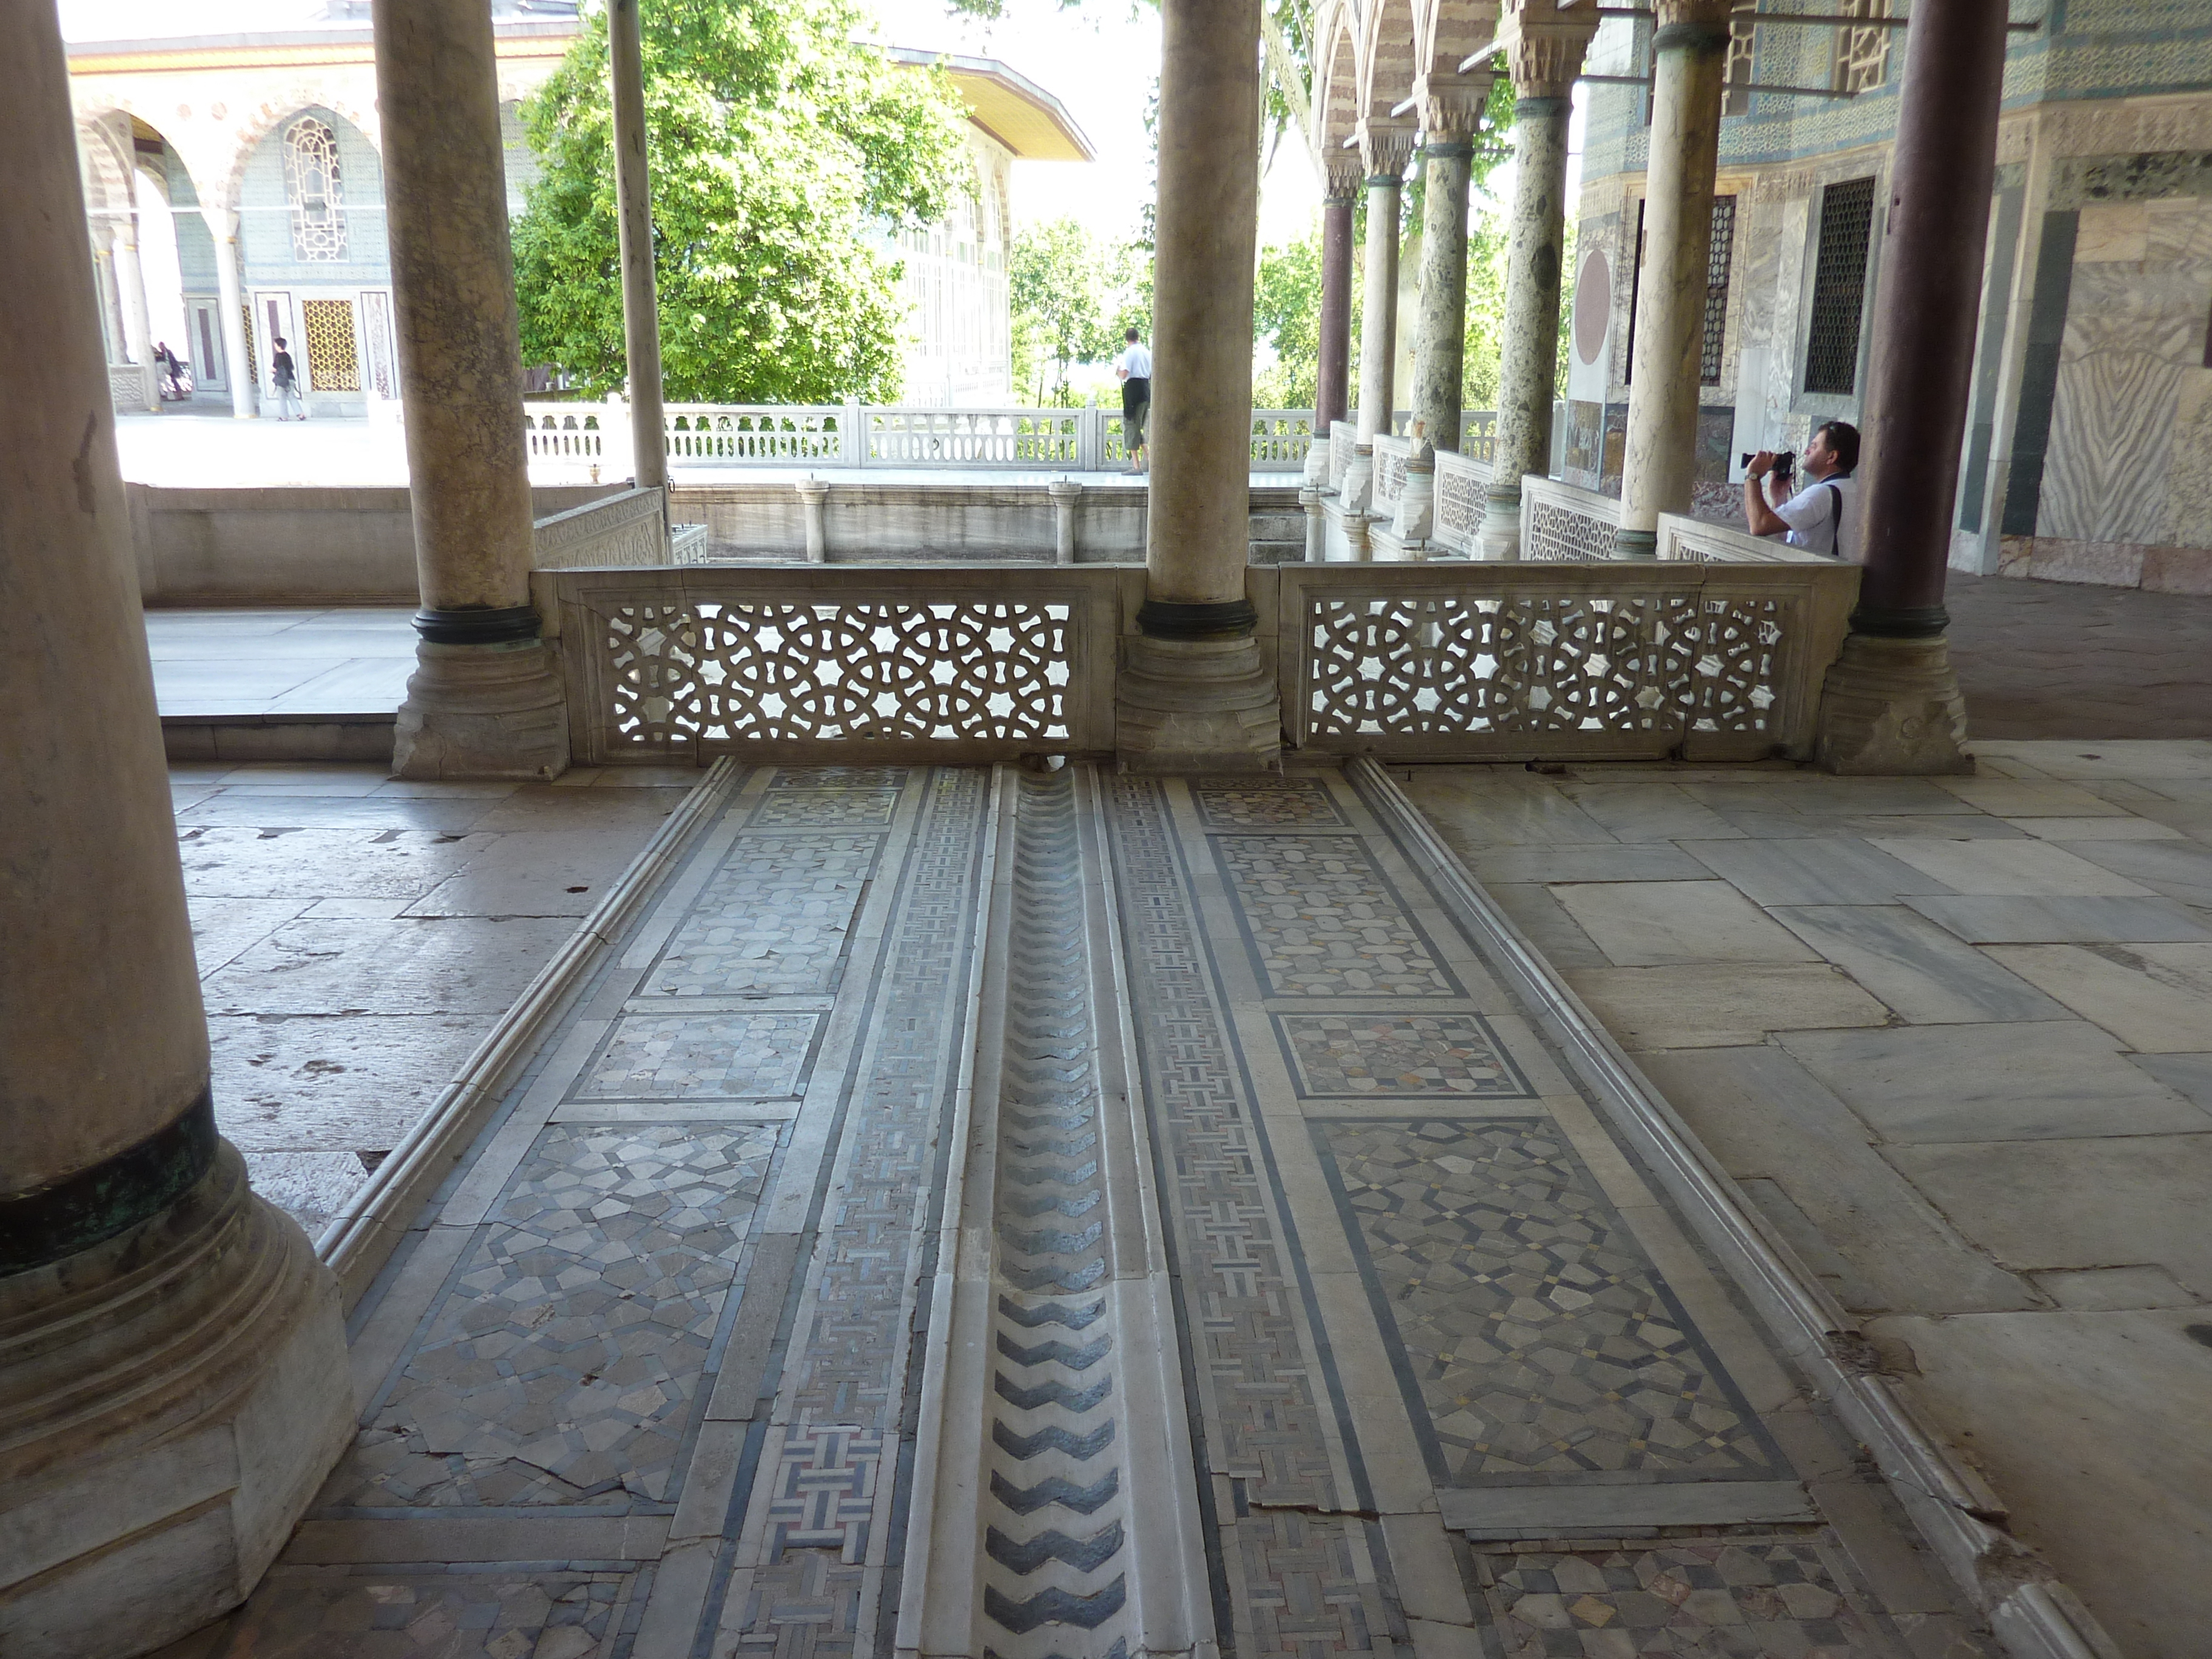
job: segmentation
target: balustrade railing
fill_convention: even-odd
[[[1431,539],[1457,554],[1472,556],[1480,537],[1492,471],[1488,460],[1440,450],[1435,455],[1433,527]]]
[[[1126,467],[1129,459],[1119,404],[1059,409],[1012,407],[971,409],[863,405],[750,405],[669,404],[665,410],[665,447],[671,469],[789,467],[1096,471]],[[634,472],[627,408],[618,399],[602,404],[528,403],[525,409],[530,460],[542,475],[614,479]],[[1256,472],[1300,472],[1315,439],[1310,410],[1254,410],[1251,417],[1249,465]]]
[[[541,569],[665,565],[672,561],[670,538],[662,492],[657,489],[634,488],[536,521],[533,531],[533,568]]]
[[[1271,617],[1286,743],[1321,753],[1468,761],[1576,757],[1735,760],[1809,753],[1823,674],[1839,650],[1859,577],[1855,565],[1796,560],[1548,565],[1467,562],[1252,567],[1247,594]],[[586,763],[679,761],[729,752],[769,759],[878,757],[976,761],[1114,750],[1117,629],[1141,600],[1145,573],[1135,566],[679,568],[538,571],[532,594],[562,653],[577,761]]]
[[[1522,557],[1525,560],[1553,562],[1593,562],[1611,560],[1622,506],[1617,499],[1530,474],[1523,476],[1521,512]]]
[[[1404,437],[1377,433],[1372,441],[1373,485],[1371,496],[1372,510],[1377,515],[1387,516],[1394,513],[1404,491],[1407,471],[1413,449],[1411,441]]]
[[[1834,566],[1839,562],[1831,556],[1791,547],[1780,540],[1753,536],[1744,530],[1684,516],[1668,514],[1660,517],[1657,557],[1662,562],[1779,563]]]

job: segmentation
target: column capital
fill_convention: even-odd
[[[1355,152],[1340,150],[1323,157],[1323,170],[1325,177],[1325,199],[1334,202],[1355,202],[1366,176],[1362,157]]]
[[[1708,37],[1708,43],[1725,44],[1730,26],[1733,0],[1655,0],[1655,48],[1663,48],[1672,44],[1692,44],[1692,36]],[[1669,31],[1685,31],[1669,40]]]
[[[1498,49],[1505,55],[1517,97],[1568,97],[1579,74],[1598,21],[1587,5],[1563,9],[1552,0],[1507,0],[1497,40]]]
[[[1465,142],[1474,137],[1496,76],[1487,70],[1479,70],[1465,74],[1420,76],[1416,81],[1413,92],[1421,112],[1421,129],[1428,143]]]
[[[1370,118],[1361,121],[1358,131],[1358,150],[1367,178],[1400,179],[1411,159],[1417,133],[1412,124]]]

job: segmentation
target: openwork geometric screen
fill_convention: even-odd
[[[1834,53],[1831,84],[1838,91],[1855,94],[1881,86],[1886,81],[1890,30],[1885,27],[1857,28],[1840,27],[1834,30]],[[1875,18],[1890,15],[1889,0],[1844,0],[1836,9],[1840,15]]]
[[[1849,394],[1855,390],[1875,202],[1875,179],[1869,177],[1826,185],[1822,198],[1805,374],[1807,392]]]
[[[1534,562],[1601,562],[1608,559],[1617,535],[1617,526],[1601,519],[1577,512],[1554,502],[1540,499],[1528,503],[1529,536],[1524,556]]]
[[[302,327],[306,338],[309,386],[321,392],[360,390],[360,371],[352,303],[343,300],[309,299],[301,301]]]
[[[337,149],[332,128],[314,118],[306,117],[293,124],[284,137],[285,180],[295,257],[303,261],[340,261],[346,258],[347,244]]]
[[[1713,202],[1706,295],[1700,352],[1700,385],[1721,385],[1735,216],[1736,197],[1717,196]]]
[[[763,740],[1018,740],[1067,738],[1071,607],[1066,604],[884,601],[615,605],[605,616],[603,678],[612,696],[613,742],[622,747],[666,749]]]
[[[1481,598],[1439,594],[1312,598],[1306,717],[1309,738],[1511,732],[1768,732],[1786,649],[1802,612],[1795,597],[1718,599],[1684,592],[1619,596],[1538,593]]]

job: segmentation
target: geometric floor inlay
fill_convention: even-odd
[[[1263,981],[1274,996],[1431,996],[1458,994],[1458,988],[1441,966],[1370,860],[1362,838],[1352,836],[1234,835],[1212,838],[1230,891],[1240,903]]]
[[[882,847],[882,834],[819,830],[743,838],[725,857],[641,990],[646,995],[821,994],[835,991],[852,920]]]
[[[1190,786],[1200,821],[1208,829],[1270,828],[1287,826],[1350,828],[1322,783],[1315,778],[1194,779]]]
[[[576,1091],[579,1099],[708,1100],[787,1097],[799,1093],[799,1081],[819,1019],[815,1014],[630,1015],[616,1021],[606,1049]]]
[[[1529,1123],[1332,1121],[1310,1125],[1368,1272],[1377,1312],[1401,1344],[1408,1400],[1440,1485],[1518,1484],[1634,1474],[1646,1480],[1789,1478],[1778,1453],[1663,1292],[1657,1274],[1559,1133]]]
[[[1462,1097],[1533,1098],[1533,1092],[1481,1017],[1466,1014],[1285,1014],[1274,1016],[1300,1094],[1310,1097]]]
[[[422,1338],[326,1487],[326,1502],[345,1509],[577,1504],[618,1513],[670,1501],[678,1453],[696,1418],[709,1352],[780,1130],[774,1126],[556,1125],[544,1131],[457,1270]]]
[[[1844,1596],[1808,1538],[1698,1541],[1616,1552],[1478,1554],[1505,1659],[1891,1659],[1896,1650]]]

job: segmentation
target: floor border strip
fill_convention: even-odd
[[[1660,1091],[1482,888],[1380,763],[1364,756],[1345,763],[1346,777],[1475,939],[1495,952],[1497,966],[1559,1042],[1563,1056],[1617,1128],[1641,1154],[1700,1240],[1713,1250],[1788,1357],[1800,1365],[1854,1435],[1871,1449],[1883,1477],[1926,1541],[1972,1603],[1985,1613],[2012,1659],[2120,1659],[2120,1650],[2076,1595],[2002,1526],[2003,1503],[1891,1382],[1863,1363],[1870,1348],[1850,1316],[1781,1240],[1773,1236]]]

